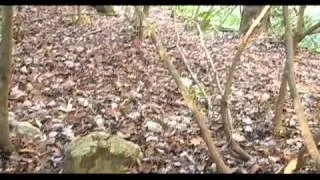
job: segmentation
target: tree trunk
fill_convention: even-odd
[[[307,120],[305,116],[304,111],[303,105],[299,96],[298,91],[296,85],[295,77],[293,67],[294,54],[293,49],[293,35],[291,27],[289,14],[287,6],[283,6],[283,12],[285,29],[286,41],[286,64],[284,70],[284,74],[287,79],[290,91],[291,96],[293,99],[294,105],[302,136],[304,140],[306,147],[314,162],[318,171],[320,170],[320,154],[314,141],[313,136],[307,122]]]
[[[160,57],[160,60],[163,61],[172,76],[178,87],[185,101],[188,108],[190,109],[194,116],[196,121],[198,124],[200,128],[200,132],[202,137],[208,148],[210,157],[211,157],[214,162],[217,166],[218,170],[218,172],[231,174],[232,170],[224,163],[223,157],[219,152],[218,148],[215,146],[213,137],[211,136],[212,134],[208,127],[207,127],[205,122],[209,122],[207,118],[200,109],[200,107],[196,104],[189,91],[183,84],[178,72],[171,62],[167,53],[160,39],[157,35],[153,29],[150,34],[151,34],[151,37],[152,41],[156,47],[158,53]]]
[[[96,5],[98,6],[93,6],[97,11],[98,13],[102,13],[108,15],[108,16],[112,16],[116,15],[116,14],[112,6],[108,6]]]
[[[144,13],[144,7],[135,6],[135,25],[137,28],[138,32],[138,36],[139,40],[143,40],[144,32],[144,25],[143,27],[145,17],[146,17]]]
[[[2,38],[1,45],[0,70],[0,148],[5,151],[12,151],[12,146],[10,140],[9,124],[8,119],[8,103],[9,85],[11,72],[12,44],[12,39],[13,33],[12,29],[13,21],[13,6],[4,6],[2,9],[2,29],[1,34]]]
[[[293,46],[294,52],[296,55],[297,51],[297,46],[299,42],[297,41],[303,36],[304,20],[304,12],[306,8],[306,6],[300,6],[299,9],[298,15],[296,28],[294,33],[293,42]]]
[[[145,15],[145,17],[148,17],[149,13],[150,6],[143,6],[143,11]]]
[[[270,6],[265,6],[253,23],[248,30],[244,36],[241,40],[238,46],[238,49],[234,57],[233,57],[231,66],[229,69],[229,71],[227,79],[223,96],[221,102],[220,110],[221,112],[222,121],[224,125],[224,130],[227,137],[233,150],[237,152],[244,160],[249,160],[251,157],[233,140],[232,136],[232,132],[230,132],[230,124],[228,118],[228,112],[227,114],[229,107],[228,103],[229,101],[229,97],[232,92],[232,83],[235,73],[236,67],[240,60],[241,55],[245,49],[248,41],[251,35],[254,31],[257,26],[261,21],[269,10]]]
[[[81,6],[77,6],[77,21],[75,22],[80,23],[81,21]]]
[[[241,21],[239,30],[241,34],[245,33],[249,28],[252,23],[253,20],[259,15],[262,10],[264,6],[244,6],[242,12],[241,17]],[[256,32],[268,32],[269,25],[270,13],[268,12],[262,20],[259,27],[254,31]]]
[[[276,104],[275,114],[274,123],[274,135],[278,137],[281,137],[285,135],[285,129],[282,122],[284,105],[286,93],[287,93],[287,80],[283,73],[281,84],[278,97]]]

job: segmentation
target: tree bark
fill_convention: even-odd
[[[287,91],[287,80],[285,76],[285,74],[283,74],[279,92],[279,95],[277,100],[275,112],[274,127],[274,135],[278,137],[281,137],[285,135],[285,129],[283,126],[283,112],[285,100],[285,98]],[[300,6],[299,9],[298,15],[297,24],[293,40],[293,45],[294,53],[296,53],[297,44],[298,42],[297,41],[298,37],[301,37],[303,33],[304,20],[303,17],[306,6]]]
[[[283,73],[281,84],[278,97],[276,104],[275,114],[274,125],[274,135],[278,137],[281,137],[285,135],[285,130],[283,126],[282,120],[283,116],[283,112],[284,106],[285,98],[287,91],[287,80]]]
[[[240,33],[243,34],[247,31],[252,23],[253,20],[256,19],[261,12],[264,6],[244,6],[241,15],[241,21],[239,29]],[[254,33],[259,32],[268,32],[269,24],[270,13],[268,12],[262,20],[261,20],[259,28],[256,29]]]
[[[318,33],[317,30],[318,29],[320,28],[320,21],[315,24],[309,28],[305,31],[303,31],[304,25],[304,14],[306,7],[307,6],[300,6],[299,9],[298,14],[297,25],[294,33],[293,42],[294,53],[296,54],[297,50],[297,45],[307,36],[313,34]]]
[[[288,84],[290,89],[290,93],[293,99],[294,103],[294,105],[301,131],[302,136],[304,140],[306,148],[307,148],[316,166],[317,170],[320,170],[320,154],[318,150],[312,134],[309,127],[308,126],[306,118],[304,114],[304,109],[300,98],[296,87],[295,77],[293,67],[294,52],[293,51],[293,34],[291,28],[289,14],[288,10],[288,6],[283,6],[283,14],[285,27],[286,39],[286,63],[285,68],[283,73],[284,73],[288,81]]]
[[[299,42],[298,40],[302,37],[303,33],[304,21],[304,13],[306,6],[301,6],[299,7],[297,23],[293,39],[293,47],[295,55],[297,51],[297,46]]]
[[[76,22],[79,23],[81,22],[81,6],[78,5],[77,8],[77,18]]]
[[[145,17],[148,17],[149,16],[149,12],[150,6],[145,6],[144,5],[143,10]]]
[[[304,158],[304,154],[307,152],[307,148],[304,146],[298,153],[297,167],[297,169],[302,168],[302,167],[306,161],[305,162],[306,158]],[[313,139],[316,144],[318,144],[320,141],[320,132],[319,130],[314,134],[313,135]]]
[[[0,148],[5,151],[12,151],[12,146],[10,140],[9,124],[8,119],[8,103],[9,85],[11,73],[12,46],[13,30],[12,32],[13,20],[13,6],[4,6],[2,9],[2,30],[1,34],[2,38],[1,44],[0,75]]]
[[[156,32],[151,32],[151,36],[152,40],[155,45],[161,60],[164,61],[164,62],[172,76],[178,86],[185,101],[188,107],[192,112],[193,113],[198,124],[199,125],[201,134],[204,141],[207,145],[208,146],[209,154],[213,160],[217,165],[219,172],[224,173],[232,173],[232,170],[224,163],[223,159],[218,150],[214,144],[214,140],[211,136],[211,132],[210,131],[206,126],[205,122],[208,121],[207,119],[196,104],[193,99],[190,95],[189,91],[185,88],[177,71],[169,60],[169,58],[164,47],[155,33]]]
[[[138,37],[140,41],[143,40],[144,34],[144,21],[146,17],[144,13],[144,7],[135,6],[135,13],[136,19],[135,26],[137,27],[138,33]]]
[[[98,13],[102,13],[107,15],[110,16],[115,16],[116,14],[112,6],[107,6],[99,5],[95,5],[97,6],[93,6],[97,11]]]
[[[224,163],[223,159],[214,143],[214,140],[211,135],[212,134],[206,125],[205,122],[209,121],[208,120],[201,110],[199,106],[195,103],[187,88],[183,85],[182,81],[177,71],[171,62],[165,48],[164,47],[160,39],[157,35],[154,29],[151,29],[150,35],[151,35],[152,42],[153,42],[160,57],[160,60],[163,61],[172,76],[178,87],[188,107],[194,115],[195,119],[198,124],[200,128],[201,135],[204,141],[208,147],[210,157],[211,157],[214,162],[217,166],[219,172],[222,173],[228,173],[228,174],[232,173],[232,170]],[[148,22],[148,26],[152,26],[149,24]]]
[[[271,6],[265,6],[258,16],[252,24],[248,30],[243,38],[242,38],[240,44],[239,42],[238,50],[232,61],[232,64],[229,70],[229,74],[228,75],[224,93],[221,102],[221,109],[220,107],[222,120],[224,124],[224,129],[227,137],[230,141],[231,147],[240,155],[241,155],[244,160],[249,160],[251,157],[234,141],[232,137],[232,133],[230,131],[230,126],[228,118],[228,113],[227,113],[229,108],[228,103],[231,92],[232,81],[234,76],[236,67],[240,60],[241,55],[245,49],[248,40],[252,33],[268,11],[270,7]]]

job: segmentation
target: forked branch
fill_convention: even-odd
[[[207,145],[208,146],[209,154],[212,159],[216,164],[220,173],[232,173],[232,170],[224,163],[223,159],[214,143],[214,139],[211,137],[211,133],[205,123],[207,119],[200,109],[199,107],[194,101],[188,90],[183,84],[179,75],[177,71],[172,64],[169,59],[169,57],[165,49],[162,44],[162,43],[157,36],[155,31],[152,29],[150,32],[151,38],[156,48],[161,60],[164,62],[167,68],[178,86],[179,89],[188,107],[192,112],[193,113],[198,124],[199,125],[201,134],[204,141]]]
[[[235,69],[240,60],[240,57],[244,50],[246,46],[248,40],[250,36],[254,30],[268,11],[270,7],[271,6],[265,6],[258,17],[257,18],[252,24],[249,29],[241,40],[241,41],[238,47],[238,50],[232,61],[232,64],[229,70],[229,72],[227,80],[223,97],[221,103],[221,111],[222,121],[226,124],[229,122],[227,113],[229,108],[228,106],[229,96],[231,94],[231,90],[232,82],[235,71]],[[240,146],[231,138],[230,139],[231,147],[235,147],[234,148],[238,147],[240,148],[234,149],[240,156],[240,154],[247,155],[242,158],[249,161],[250,157],[250,156],[246,154]],[[232,137],[232,134],[227,134],[227,137]],[[229,131],[225,130],[226,134],[227,133]],[[224,128],[228,128],[230,127],[226,127]]]
[[[176,16],[174,16],[174,25],[177,38],[176,45],[177,48],[181,56],[184,63],[192,78],[199,88],[206,100],[208,108],[208,115],[210,119],[212,116],[212,104],[211,99],[207,94],[204,87],[200,81],[198,80],[196,76],[193,72],[186,58],[182,48],[181,48],[179,44],[180,42],[180,38],[179,34],[177,30],[176,23]]]
[[[318,28],[320,28],[320,21],[318,22],[305,31],[302,35],[303,36],[301,36],[297,38],[297,42],[299,42],[305,38],[307,36],[315,33]]]
[[[291,28],[289,15],[288,10],[288,6],[283,6],[283,14],[285,27],[286,39],[286,63],[285,68],[283,73],[284,73],[288,81],[288,83],[290,90],[291,96],[293,97],[294,105],[297,116],[298,121],[301,129],[301,133],[305,143],[305,145],[312,158],[315,161],[316,167],[319,171],[320,169],[320,154],[318,150],[312,134],[309,127],[308,126],[306,118],[304,114],[304,109],[296,87],[296,83],[294,77],[295,77],[293,67],[294,52],[293,49],[293,34]]]
[[[244,150],[240,147],[240,145],[233,140],[232,134],[233,126],[233,122],[230,110],[231,109],[227,108],[227,119],[224,119],[227,121],[223,121],[224,132],[225,132],[227,139],[229,139],[231,144],[231,147],[234,151],[238,153],[239,157],[244,160],[248,160],[250,159],[250,155]],[[199,25],[197,23],[197,27],[199,32],[201,45],[204,50],[206,56],[208,60],[212,70],[214,74],[214,78],[217,84],[218,88],[220,94],[223,95],[223,92],[218,75],[218,72],[217,72],[213,62],[213,60],[208,50],[205,45],[203,38],[203,34]]]

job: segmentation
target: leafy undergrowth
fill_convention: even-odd
[[[20,172],[61,172],[61,164],[63,160],[62,146],[74,136],[83,135],[96,130],[111,131],[140,145],[145,155],[140,169],[131,169],[130,172],[187,173],[216,173],[216,167],[209,158],[206,147],[200,136],[199,128],[193,119],[169,73],[159,59],[151,40],[147,38],[138,44],[129,23],[120,17],[106,17],[97,14],[91,17],[89,22],[76,25],[68,14],[77,11],[72,7],[39,7],[26,7],[16,14],[15,23],[20,24],[20,30],[16,37],[10,98],[10,109],[19,121],[27,121],[38,127],[47,137],[46,141],[30,139],[14,134],[12,140],[18,150],[9,157],[2,154],[1,171],[13,173]],[[281,73],[285,56],[284,45],[275,38],[258,38],[253,40],[246,50],[237,69],[231,102],[231,110],[234,121],[234,134],[238,142],[254,157],[253,161],[245,162],[238,159],[228,147],[228,141],[223,133],[219,112],[219,100],[221,99],[216,84],[208,73],[207,62],[196,31],[185,31],[183,23],[177,22],[177,28],[181,36],[180,45],[186,50],[188,60],[194,72],[212,95],[213,105],[213,117],[209,123],[219,149],[228,165],[238,172],[250,172],[256,163],[261,167],[260,172],[273,173],[279,172],[292,157],[303,145],[290,97],[288,95],[285,110],[285,124],[289,133],[285,139],[277,140],[271,134],[274,106],[281,80]],[[318,106],[320,81],[317,76],[320,72],[319,55],[302,50],[296,58],[296,76],[310,126],[314,129],[318,125],[319,111]],[[238,37],[231,34],[221,36],[205,36],[205,42],[214,60],[222,86],[226,81],[227,72],[238,43]],[[149,20],[156,23],[158,32],[171,57],[174,64],[182,77],[190,78],[178,51],[174,46],[176,41],[173,19],[164,11],[155,7],[151,9]],[[162,132],[152,132],[144,125],[149,119],[165,124],[168,121],[184,124],[185,128],[173,128],[176,126],[164,126]],[[299,172],[311,172],[309,165]],[[87,8],[86,12],[95,13],[92,9]]]

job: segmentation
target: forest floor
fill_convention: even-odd
[[[12,140],[18,151],[8,156],[1,154],[1,171],[13,173],[22,172],[61,172],[62,146],[74,136],[84,135],[97,130],[111,131],[126,139],[138,144],[142,148],[144,156],[141,167],[129,172],[184,173],[216,173],[216,166],[209,157],[207,148],[200,136],[199,128],[185,104],[181,95],[171,76],[161,61],[150,38],[138,44],[129,25],[122,17],[107,17],[98,14],[90,17],[91,23],[76,25],[69,14],[77,11],[72,7],[61,7],[56,11],[55,7],[31,6],[22,9],[14,18],[20,30],[15,36],[15,43],[9,109],[19,121],[27,121],[38,127],[51,140],[30,139],[17,134],[12,134]],[[226,163],[237,172],[252,172],[255,164],[259,164],[261,173],[278,173],[303,145],[291,100],[287,95],[285,109],[285,123],[288,133],[284,139],[275,139],[272,135],[272,120],[274,116],[274,106],[278,93],[285,56],[284,44],[275,37],[260,37],[252,40],[246,49],[237,68],[232,90],[231,109],[233,119],[234,137],[248,153],[254,157],[252,161],[246,163],[233,155],[223,132],[219,109],[221,96],[216,85],[207,69],[207,60],[201,47],[197,30],[185,30],[184,22],[178,21],[176,25],[180,38],[180,46],[185,50],[188,61],[194,72],[212,96],[213,106],[213,117],[208,123],[217,146],[222,154]],[[318,76],[320,72],[320,55],[301,49],[295,60],[297,84],[304,104],[309,126],[314,130],[319,124],[320,81]],[[182,77],[191,79],[178,51],[174,46],[177,41],[174,22],[167,12],[155,7],[150,9],[149,20],[155,23],[160,37],[168,51],[172,61]],[[239,40],[237,36],[230,34],[215,36],[205,34],[205,43],[213,58],[223,90],[228,70]],[[144,124],[148,119],[167,124],[160,133],[149,131]],[[300,172],[313,172],[308,164]],[[97,13],[88,7],[85,12]]]

